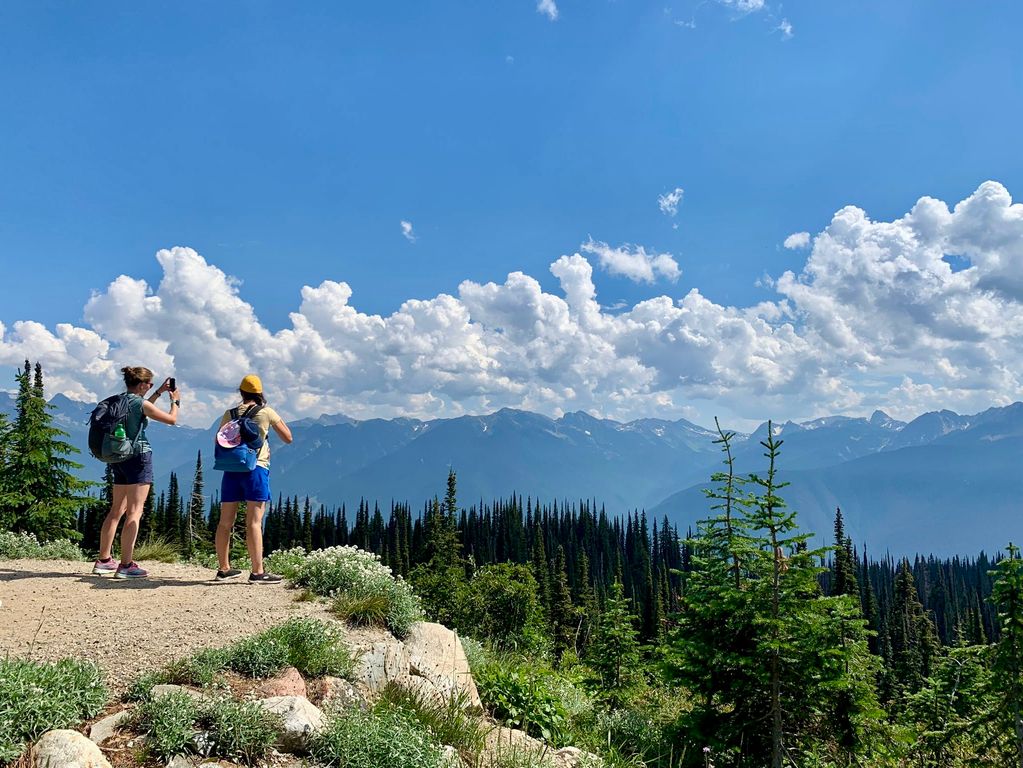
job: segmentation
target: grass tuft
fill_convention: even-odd
[[[178,562],[181,556],[181,551],[178,545],[165,537],[151,536],[144,541],[136,545],[133,554],[134,559],[140,562],[147,561],[151,562],[172,563]]]
[[[210,752],[220,757],[243,762],[247,765],[254,765],[268,756],[277,738],[281,725],[279,716],[269,712],[255,702],[226,699],[209,703],[202,711],[199,722],[209,741]]]
[[[406,713],[427,730],[435,743],[449,745],[455,748],[467,764],[472,765],[484,748],[487,735],[493,727],[481,718],[470,713],[466,694],[462,692],[443,701],[390,682],[384,689],[375,707],[376,712],[393,709]]]
[[[25,744],[51,729],[71,727],[101,711],[109,696],[98,667],[90,662],[73,659],[66,659],[53,663],[39,663],[16,659],[0,659],[0,764],[16,759],[24,750]]]
[[[345,593],[338,593],[331,606],[331,612],[340,619],[354,626],[371,626],[386,627],[390,601],[387,595],[378,593],[361,594]]]
[[[348,711],[330,719],[312,743],[312,756],[317,763],[333,768],[437,768],[441,766],[441,750],[430,739],[426,730],[408,713],[395,709],[376,712]]]
[[[184,692],[177,691],[154,698],[150,698],[141,704],[134,717],[134,727],[141,733],[146,734],[146,750],[149,755],[163,761],[167,761],[173,757],[194,751],[195,721],[199,713],[199,706],[193,698]]]

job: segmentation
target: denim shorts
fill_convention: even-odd
[[[249,472],[224,472],[221,487],[221,502],[239,502],[244,501],[265,502],[271,499],[270,490],[269,469],[258,466]]]
[[[122,462],[111,464],[114,485],[152,484],[154,477],[151,451],[145,451]]]

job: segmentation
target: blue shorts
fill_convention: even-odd
[[[265,502],[271,500],[270,491],[269,470],[263,467],[258,466],[250,472],[224,472],[221,487],[221,502],[237,502],[246,501]]]
[[[151,451],[146,451],[121,462],[111,464],[113,483],[118,485],[152,484],[154,477]]]

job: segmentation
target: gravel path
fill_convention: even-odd
[[[0,560],[0,656],[19,656],[39,660],[53,660],[68,656],[92,659],[107,673],[109,686],[117,693],[143,671],[159,668],[169,661],[208,647],[221,646],[297,615],[327,615],[322,603],[294,601],[296,592],[281,585],[248,585],[246,572],[238,582],[215,583],[209,570],[178,564],[145,563],[150,575],[147,580],[119,580],[91,575],[91,563],[68,561]]]

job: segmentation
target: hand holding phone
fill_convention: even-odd
[[[167,387],[168,391],[172,392],[177,389],[176,384],[176,377],[169,377],[167,383]]]

